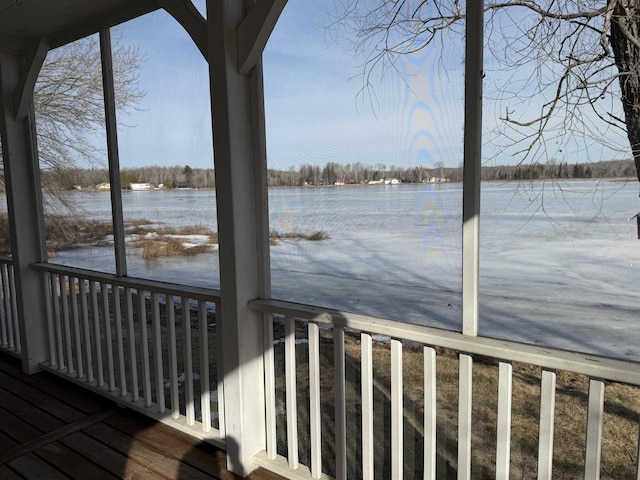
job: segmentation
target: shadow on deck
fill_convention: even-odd
[[[116,478],[173,479],[235,479],[240,478],[226,470],[226,457],[223,451],[134,412],[119,407],[111,401],[79,388],[44,372],[30,376],[23,374],[16,359],[0,353],[0,478],[7,480],[40,478],[47,479],[112,479]],[[253,480],[274,480],[283,478],[258,468],[249,478]]]

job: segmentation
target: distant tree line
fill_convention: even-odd
[[[532,164],[512,166],[486,166],[482,168],[482,180],[529,180],[546,179],[605,178],[634,177],[637,173],[632,159],[627,160],[616,160],[591,163],[584,163],[550,162],[546,164]]]
[[[463,179],[463,167],[448,168],[440,164],[431,167],[419,166],[408,168],[403,168],[392,165],[388,167],[384,164],[366,165],[360,163],[348,164],[341,164],[329,161],[324,167],[316,165],[304,164],[297,169],[291,167],[287,170],[268,169],[268,186],[310,186],[333,185],[337,181],[342,181],[346,184],[362,184],[383,179],[395,178],[404,183],[423,183],[444,181],[459,182]],[[499,166],[482,166],[482,179],[486,181],[499,180],[503,181],[520,180],[552,179],[634,177],[636,173],[633,159],[584,163],[550,162],[546,164]]]
[[[360,163],[342,164],[335,162],[329,162],[323,166],[304,164],[297,168],[291,166],[288,170],[268,169],[268,185],[274,187],[316,186],[333,185],[339,181],[347,184],[365,184],[371,181],[395,178],[403,183],[454,182],[462,182],[463,172],[462,167],[448,168],[443,166],[402,168],[392,165],[388,167],[384,164],[366,165]],[[546,164],[487,166],[482,167],[482,180],[490,181],[591,178],[634,177],[636,170],[632,159],[584,163],[550,162]],[[131,183],[149,183],[155,187],[163,186],[167,188],[188,186],[194,188],[215,188],[215,173],[213,169],[193,168],[188,165],[167,167],[154,166],[121,169],[121,183],[123,188],[128,188]],[[54,185],[59,189],[71,189],[79,187],[86,189],[109,181],[107,169],[86,169],[75,168],[63,170],[43,170],[42,175],[47,184]]]
[[[215,177],[213,169],[194,168],[187,165],[166,167],[157,166],[128,168],[121,169],[120,180],[123,189],[128,189],[131,183],[149,183],[154,187],[172,188],[177,185],[198,188],[215,188]],[[76,188],[89,189],[103,183],[109,183],[109,174],[107,168],[93,168],[89,169],[73,168],[62,171],[56,170],[42,170],[43,182],[62,190],[68,190]]]

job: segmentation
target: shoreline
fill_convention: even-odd
[[[401,182],[397,184],[381,184],[353,183],[341,185],[283,185],[269,186],[268,190],[297,189],[331,189],[350,188],[369,187],[378,188],[382,187],[425,186],[431,185],[435,186],[452,185],[459,185],[463,183],[462,181],[453,180],[444,182]],[[630,183],[639,182],[635,177],[591,177],[563,178],[550,177],[546,178],[526,179],[495,179],[481,180],[481,184],[507,184],[538,183],[553,182],[557,183],[566,182],[586,182],[590,181],[595,182]],[[196,187],[194,188],[154,188],[150,190],[139,190],[121,189],[122,193],[146,194],[157,192],[168,192],[215,191],[216,187]],[[110,194],[110,190],[96,190],[89,188],[66,190],[58,192],[64,195],[70,195],[92,193],[99,193]]]

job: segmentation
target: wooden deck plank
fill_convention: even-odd
[[[103,469],[79,454],[57,442],[53,442],[37,450],[35,454],[57,468],[70,478],[80,480],[90,479],[93,480],[115,480],[117,477]]]
[[[3,432],[0,431],[0,452],[2,452],[14,447],[19,444],[12,438]]]
[[[134,461],[155,473],[168,479],[177,478],[204,479],[211,479],[210,475],[199,470],[187,463],[181,461],[181,458],[165,455],[157,451],[149,445],[108,425],[102,424],[97,424],[86,429],[86,433],[95,439],[104,443],[113,449],[118,451]]]
[[[0,407],[0,417],[2,420],[0,423],[0,431],[1,431],[18,443],[24,443],[38,437],[43,434],[35,428],[25,423],[18,417],[17,417],[10,412]]]
[[[20,368],[20,364],[16,359],[3,354],[0,363],[0,372],[17,379],[22,383],[30,386],[41,392],[45,393],[86,414],[93,414],[112,402],[97,395],[93,395],[70,383],[61,382],[57,377],[46,372],[42,372],[36,375],[25,375]]]
[[[127,411],[108,419],[104,422],[134,437],[139,440],[152,446],[161,453],[173,457],[191,465],[200,470],[206,472],[221,480],[234,480],[240,478],[226,469],[226,456],[225,452],[209,444],[204,443],[175,430],[168,426],[136,413]],[[284,480],[281,476],[260,468],[250,474],[247,478],[251,480]],[[134,422],[132,417],[136,417]]]
[[[150,471],[136,462],[130,460],[127,455],[124,455],[117,451],[109,448],[105,448],[104,444],[85,434],[80,432],[67,437],[61,441],[62,444],[120,478],[125,479],[161,479],[165,478]]]
[[[165,425],[137,414],[134,422],[131,415],[121,414],[108,419],[105,423],[153,447],[162,454],[185,462],[202,471],[207,472],[223,480],[238,478],[226,470],[226,454],[219,449],[176,431]]]
[[[67,480],[67,477],[62,473],[46,462],[33,454],[28,454],[13,460],[7,464],[20,475],[29,480]]]
[[[67,423],[46,412],[47,411],[37,407],[5,389],[0,387],[0,395],[3,407],[11,412],[17,417],[27,424],[44,433],[50,432],[63,427]]]
[[[65,478],[74,479],[111,480],[115,478],[132,479],[186,479],[235,480],[240,478],[226,470],[226,453],[221,450],[135,412],[116,407],[115,403],[84,390],[53,375],[44,372],[29,376],[22,373],[14,359],[7,359],[0,354],[0,480],[49,479]],[[254,480],[281,480],[282,477],[259,468],[247,478]]]
[[[0,478],[3,480],[25,480],[20,476],[7,466],[5,465],[0,465]]]
[[[110,409],[106,409],[82,420],[66,426],[57,430],[38,437],[30,441],[26,442],[4,451],[0,451],[0,464],[6,463],[14,458],[24,455],[81,430],[93,424],[101,421],[112,415],[116,412],[115,407]]]
[[[86,416],[86,413],[77,409],[50,395],[49,391],[36,388],[21,381],[7,374],[0,372],[0,385],[14,395],[21,398],[36,407],[66,422],[74,422]]]

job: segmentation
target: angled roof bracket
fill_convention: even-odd
[[[276,23],[288,0],[259,0],[248,12],[242,23],[238,26],[236,34],[238,49],[238,64],[239,72],[243,75],[248,75],[259,60]]]
[[[19,83],[14,93],[15,119],[20,122],[25,120],[28,114],[33,97],[35,84],[50,47],[49,39],[39,38],[32,43],[24,56],[24,62],[21,68]]]
[[[208,62],[209,62],[207,44],[207,22],[190,0],[156,0],[159,6],[169,13],[176,21],[178,21],[190,36],[201,53]]]

